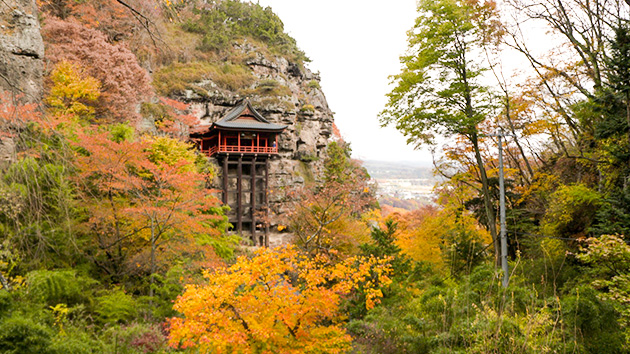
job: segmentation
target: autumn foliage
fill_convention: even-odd
[[[167,240],[175,241],[202,235],[218,236],[222,231],[215,226],[223,220],[218,213],[218,201],[205,186],[208,176],[195,166],[195,155],[187,152],[191,148],[186,144],[166,137],[155,139],[138,139],[126,134],[134,131],[128,127],[118,126],[109,131],[89,130],[79,133],[76,145],[82,153],[77,157],[76,166],[78,170],[77,181],[91,216],[84,225],[96,236],[98,246],[95,261],[112,276],[118,276],[125,268],[125,262],[146,249],[149,254],[147,267],[152,275],[156,270],[156,253],[167,245]]]
[[[132,120],[138,116],[134,113],[139,109],[138,104],[152,93],[148,72],[138,65],[136,57],[124,44],[110,44],[102,33],[71,21],[65,21],[52,17],[46,19],[42,33],[48,45],[46,53],[48,58],[53,64],[65,60],[82,66],[90,76],[98,80],[101,85],[101,94],[98,100],[97,116],[118,121]]]
[[[304,250],[315,253],[326,252],[330,250],[336,250],[347,254],[356,252],[360,243],[366,241],[370,229],[360,221],[360,215],[375,205],[374,191],[368,183],[368,176],[366,171],[361,167],[359,162],[351,159],[349,145],[341,141],[329,143],[327,150],[328,157],[324,163],[324,176],[321,182],[311,183],[299,188],[293,188],[289,194],[292,207],[285,219],[291,230],[295,235],[295,243]]]
[[[32,103],[28,104],[19,103],[19,97],[10,95],[11,93],[0,91],[0,143],[4,137],[4,139],[14,137],[19,130],[24,128],[29,123],[42,121],[42,117],[40,113],[37,109],[37,105]]]
[[[388,277],[390,270],[386,260],[371,258],[350,258],[340,263],[333,264],[325,257],[310,258],[298,252],[294,246],[274,250],[260,249],[253,258],[240,257],[233,266],[206,273],[207,283],[202,285],[189,285],[184,293],[176,300],[175,309],[183,316],[171,319],[170,342],[173,347],[194,348],[201,352],[232,353],[343,353],[349,350],[351,338],[342,327],[343,317],[339,310],[341,300],[361,286],[366,295],[365,307],[372,308],[382,295],[379,287],[388,285],[391,281]]]

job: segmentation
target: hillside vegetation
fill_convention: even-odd
[[[14,91],[0,94],[0,140],[13,143],[14,150],[0,168],[0,353],[573,353],[630,353],[630,247],[624,236],[630,231],[630,11],[625,1],[507,1],[500,10],[493,1],[419,1],[418,17],[396,75],[380,122],[396,126],[416,145],[436,145],[437,135],[450,139],[436,163],[435,203],[410,211],[379,207],[365,167],[351,158],[350,145],[340,140],[329,142],[323,155],[300,150],[300,184],[283,185],[269,193],[285,205],[276,233],[292,235],[290,244],[278,248],[253,250],[245,239],[228,231],[227,211],[211,188],[217,168],[188,142],[189,130],[199,124],[188,98],[225,93],[252,96],[310,117],[317,108],[292,90],[287,79],[265,77],[253,67],[280,59],[298,77],[308,60],[271,9],[235,0],[72,1],[42,0],[38,2],[46,51],[45,91],[38,104],[28,103]],[[500,128],[510,135],[504,141],[510,285],[501,286],[498,163],[493,135]],[[559,44],[557,51],[538,55],[507,14],[516,13],[518,23],[539,22]],[[501,51],[509,47],[521,53],[533,67],[524,76],[507,80],[500,69]],[[320,90],[317,79],[304,84],[304,92]],[[305,130],[300,121],[289,129]],[[308,169],[317,161],[322,170]],[[418,169],[403,170],[417,177]]]

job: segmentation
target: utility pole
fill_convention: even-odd
[[[500,201],[500,229],[501,251],[501,263],[503,274],[502,286],[506,288],[509,283],[509,272],[507,256],[507,245],[506,222],[505,199],[504,172],[503,160],[502,143],[503,137],[510,136],[505,134],[500,127],[497,132],[497,133],[490,135],[498,137],[499,177]]]

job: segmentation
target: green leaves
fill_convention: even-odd
[[[480,62],[473,58],[478,57],[484,44],[484,33],[475,19],[482,11],[494,11],[493,5],[474,2],[463,3],[455,0],[421,1],[418,8],[420,14],[413,29],[409,31],[409,47],[407,55],[400,57],[404,67],[400,73],[392,77],[392,82],[397,86],[387,95],[388,103],[380,115],[382,125],[396,124],[396,128],[405,134],[411,143],[432,143],[435,134],[454,135],[461,134],[466,135],[475,134],[477,130],[476,126],[486,118],[487,113],[493,109],[491,96],[487,88],[477,82],[484,70]]]

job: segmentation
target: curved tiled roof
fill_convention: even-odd
[[[288,126],[272,123],[271,123],[259,114],[252,106],[249,100],[245,99],[225,116],[225,117],[212,124],[213,127],[232,129],[256,130],[279,131],[283,130]],[[243,120],[242,116],[248,117]]]

